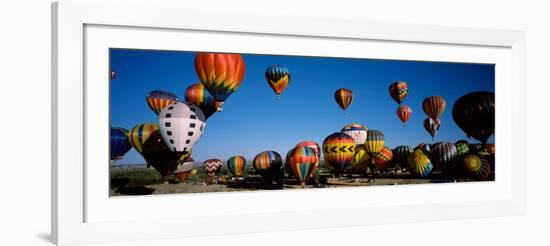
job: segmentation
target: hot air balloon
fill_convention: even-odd
[[[434,137],[438,131],[441,125],[441,121],[438,119],[435,120],[429,117],[427,117],[424,121],[424,127],[427,132],[431,135],[432,139],[433,141],[434,139]]]
[[[457,155],[461,156],[469,153],[469,145],[467,141],[465,140],[460,140],[455,143],[455,146],[457,150]]]
[[[116,128],[111,127],[110,130],[110,160],[117,160],[122,159],[122,158],[132,147],[132,146],[129,141],[128,136],[128,132],[126,129],[115,127]]]
[[[381,131],[377,130],[368,130],[367,134],[367,138],[365,142],[365,149],[373,158],[384,146],[384,135]]]
[[[293,173],[296,178],[300,183],[303,188],[307,180],[311,175],[315,167],[318,162],[318,157],[314,150],[308,147],[299,146],[293,149],[289,156],[288,161],[291,169]]]
[[[253,166],[257,173],[261,175],[265,179],[271,180],[272,179],[280,179],[283,175],[283,165],[281,155],[274,151],[264,151],[255,156],[253,160]]]
[[[142,155],[149,165],[153,166],[160,174],[164,176],[172,174],[177,168],[179,164],[183,162],[190,156],[191,152],[175,152],[167,146],[163,140],[161,135],[158,130],[150,134],[150,135],[144,143],[142,150]]]
[[[310,140],[308,141],[303,141],[297,144],[295,147],[308,147],[312,149],[313,149],[317,156],[318,157],[317,160],[320,161],[321,155],[321,147],[315,142]],[[315,170],[319,168],[319,162],[315,164]],[[313,176],[313,171],[312,174]]]
[[[207,53],[200,52],[196,54],[194,63],[196,72],[202,83],[208,92],[213,96],[216,101],[224,102],[240,85],[243,79],[245,72],[245,63],[240,54]]]
[[[418,149],[424,152],[424,154],[425,154],[429,157],[431,151],[430,146],[429,144],[424,143],[420,143],[419,145],[414,148],[414,150],[417,150]]]
[[[237,155],[239,156],[234,156],[229,158],[227,161],[227,166],[229,170],[234,177],[242,177],[243,175],[243,171],[246,164],[246,160],[243,156]]]
[[[350,164],[353,159],[355,153],[354,149],[356,145],[354,139],[350,136],[343,133],[338,132],[332,134],[325,138],[323,142],[323,149],[324,159],[326,163],[330,165],[341,174],[341,173],[346,165]]]
[[[442,170],[450,170],[453,169],[449,166],[457,155],[457,150],[454,144],[450,142],[436,142],[431,148],[431,157],[435,165]]]
[[[185,181],[186,180],[193,169],[194,163],[194,159],[190,156],[186,158],[182,163],[178,164],[177,168],[174,172],[174,176],[179,180],[181,181]]]
[[[487,143],[486,145],[485,143],[485,147],[486,151],[490,154],[493,154],[494,156],[495,152],[495,144],[493,143]]]
[[[432,163],[431,163],[429,158],[424,154],[424,152],[418,149],[413,152],[413,153],[409,155],[408,159],[408,163],[411,173],[417,175],[421,177],[425,177],[432,171],[433,167]]]
[[[352,163],[351,163],[353,170],[364,173],[368,170],[368,166],[371,162],[371,158],[369,154],[367,152],[364,147],[364,145],[359,145],[361,146],[356,146],[356,149],[354,157]]]
[[[289,160],[290,156],[295,148],[295,147],[289,150],[286,155],[285,158],[284,170],[288,177],[293,177],[293,175]]]
[[[462,159],[462,167],[465,172],[467,176],[475,178],[481,180],[486,180],[489,178],[490,174],[491,171],[489,162],[484,158],[474,155],[470,154],[465,156]]]
[[[372,157],[372,162],[374,167],[380,171],[384,171],[389,167],[391,163],[393,158],[393,154],[391,149],[386,146],[382,146],[384,147],[376,154]]]
[[[405,168],[408,166],[407,163],[409,155],[413,153],[414,150],[411,147],[407,146],[396,146],[398,147],[394,148],[393,153],[394,158],[401,168]]]
[[[143,145],[147,139],[151,136],[152,133],[159,130],[159,128],[157,124],[149,123],[144,123],[146,124],[141,124],[136,126],[132,128],[128,134],[128,138],[131,145],[140,153],[142,153],[142,149]]]
[[[483,149],[483,145],[481,144],[477,143],[475,144],[471,144],[469,145],[469,149],[471,154],[475,154],[477,153]]]
[[[408,94],[408,87],[405,81],[397,81],[392,83],[391,83],[389,87],[389,91],[390,95],[394,101],[396,101],[400,105]]]
[[[187,87],[185,94],[185,101],[189,102],[195,105],[201,109],[204,114],[206,119],[213,115],[217,111],[221,110],[221,104],[223,103],[217,101],[210,95],[208,91],[206,91],[202,83],[197,83]]]
[[[478,91],[476,92],[469,93],[459,98],[455,103],[452,111],[453,119],[458,126],[466,133],[468,137],[472,137],[477,140],[485,144],[490,136],[494,133],[495,123],[495,97],[493,92]]]
[[[422,104],[423,109],[426,114],[427,115],[431,118],[435,120],[439,118],[443,113],[445,109],[446,105],[446,102],[443,97],[439,96],[431,96],[426,98],[425,98]]]
[[[268,67],[265,72],[265,77],[268,83],[276,94],[279,96],[282,92],[288,85],[290,81],[291,77],[290,73],[287,67],[282,65],[273,65],[269,67]]]
[[[115,78],[116,76],[116,72],[112,70],[111,69],[110,76],[111,80]]]
[[[172,151],[182,152],[186,152],[191,150],[195,143],[199,140],[203,133],[206,124],[204,115],[200,108],[189,102],[177,102],[176,104],[170,105],[162,110],[159,115],[159,119],[160,131],[165,142],[169,146]]]
[[[403,125],[403,127],[408,120],[409,120],[412,113],[412,109],[408,106],[406,105],[402,105],[398,107],[396,112],[399,119],[402,121]]]
[[[177,96],[170,92],[158,90],[154,90],[154,91],[149,92],[146,97],[146,101],[151,110],[152,110],[158,115],[160,111],[166,107],[167,106],[176,103],[178,99]]]
[[[353,93],[351,90],[344,88],[340,88],[335,92],[334,97],[338,105],[345,111],[353,101]]]
[[[221,169],[223,164],[221,160],[217,159],[209,159],[205,161],[204,161],[202,166],[205,173],[209,176],[216,176]]]
[[[364,144],[366,140],[367,136],[367,131],[368,131],[367,127],[364,126],[359,124],[353,123],[348,125],[347,125],[341,129],[341,132],[346,134],[352,137],[357,145]]]

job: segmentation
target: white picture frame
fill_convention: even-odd
[[[353,21],[326,18],[320,19],[291,16],[258,16],[251,13],[226,13],[203,9],[188,9],[183,1],[154,1],[62,0],[52,4],[52,78],[53,82],[52,139],[52,238],[58,245],[185,237],[217,234],[273,231],[369,225],[374,224],[513,215],[523,214],[525,210],[525,117],[524,32],[516,31]],[[330,56],[412,60],[496,63],[496,121],[498,152],[496,181],[456,184],[373,187],[312,190],[173,195],[113,198],[108,197],[108,165],[88,165],[102,161],[108,150],[105,138],[109,115],[102,112],[108,105],[108,62],[106,58],[108,47],[178,50],[197,50]],[[211,36],[226,40],[224,44],[204,41]],[[230,228],[216,222],[233,221]],[[268,47],[261,44],[274,44],[274,40],[282,44]],[[194,214],[175,213],[192,209]],[[217,209],[220,203],[224,203],[224,209]]]

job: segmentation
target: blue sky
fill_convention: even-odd
[[[260,55],[244,54],[246,72],[241,86],[226,101],[222,110],[209,118],[203,136],[193,149],[193,158],[198,161],[214,158],[225,160],[234,155],[244,155],[249,161],[260,151],[273,150],[283,155],[297,143],[304,140],[314,140],[321,145],[324,138],[349,123],[360,123],[371,129],[382,130],[386,139],[386,145],[392,148],[399,145],[415,146],[420,143],[434,143],[423,127],[423,120],[427,117],[420,106],[425,97],[435,95],[443,96],[447,102],[447,106],[441,118],[442,125],[434,141],[455,141],[466,138],[465,134],[452,120],[452,106],[459,97],[469,92],[482,90],[494,92],[494,65],[478,64],[403,61],[313,57]],[[158,121],[156,115],[147,105],[145,97],[148,92],[157,89],[171,91],[183,101],[185,88],[199,81],[194,69],[194,52],[112,49],[110,67],[118,74],[111,82],[110,91],[111,95],[110,114],[111,125],[128,129],[138,124]],[[389,84],[397,80],[407,81],[409,94],[403,103],[413,108],[412,116],[404,128],[395,111],[398,106],[390,97],[388,91]],[[265,69],[272,64],[281,64],[287,66],[292,76],[290,84],[278,100],[264,78]],[[354,100],[345,113],[334,101],[333,92],[341,87],[350,88],[354,93]],[[142,157],[133,149],[117,164],[144,163]],[[488,142],[495,141],[492,136]]]

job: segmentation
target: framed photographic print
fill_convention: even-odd
[[[210,235],[213,230],[234,233],[333,227],[521,214],[524,210],[524,67],[524,33],[510,31],[304,18],[300,17],[264,18],[245,13],[216,13],[216,18],[195,20],[212,10],[191,10],[183,3],[84,1],[66,0],[53,4],[53,157],[52,235],[58,244],[103,242]],[[236,226],[228,227],[215,221],[229,221]]]

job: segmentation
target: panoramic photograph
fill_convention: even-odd
[[[174,51],[111,48],[109,52],[110,124],[110,156],[108,162],[110,173],[110,196],[304,189],[314,189],[387,185],[391,186],[489,181],[495,181],[495,64],[458,63],[352,58]]]

